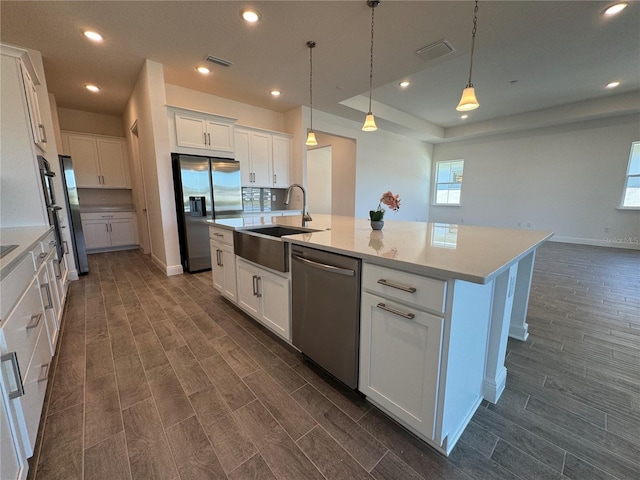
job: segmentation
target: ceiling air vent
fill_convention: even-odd
[[[456,50],[450,42],[446,38],[438,41],[419,49],[415,52],[424,60],[427,61],[431,61],[454,52]]]
[[[232,65],[232,63],[228,61],[208,54],[205,60],[221,66],[228,67]]]

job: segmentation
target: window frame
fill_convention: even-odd
[[[433,192],[431,205],[441,207],[460,207],[462,204],[462,191],[463,179],[459,182],[438,182],[438,170],[440,164],[462,162],[462,177],[464,177],[464,159],[459,158],[457,159],[436,161],[434,166],[433,177]],[[437,201],[438,187],[440,185],[451,185],[454,184],[460,184],[460,198],[458,203],[440,203]]]
[[[618,209],[625,210],[640,210],[640,206],[628,206],[624,205],[630,178],[640,178],[640,172],[631,174],[630,172],[632,159],[633,157],[634,148],[640,149],[640,141],[632,142],[624,180],[620,202]]]

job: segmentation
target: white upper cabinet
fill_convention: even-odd
[[[235,127],[235,146],[236,160],[240,161],[242,182],[242,186],[249,187],[284,188],[289,187],[290,179],[289,171],[290,167],[290,137],[266,131]]]
[[[126,139],[117,137],[108,137],[66,132],[62,134],[65,153],[69,154],[72,158],[78,187],[83,188],[130,188],[127,157]]]
[[[47,138],[44,124],[43,123],[39,106],[36,88],[39,82],[35,76],[35,72],[31,75],[28,68],[22,62],[21,67],[29,116],[32,135],[35,144],[42,152],[46,152],[46,148]]]
[[[195,112],[181,111],[176,111],[174,115],[176,138],[176,145],[179,147],[202,150],[206,150],[208,155],[212,152],[210,151],[232,153],[234,149],[233,138],[233,124],[235,120],[233,119]]]
[[[278,188],[287,188],[290,184],[290,164],[291,138],[274,134],[272,142],[273,146],[273,187]]]

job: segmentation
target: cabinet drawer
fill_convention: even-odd
[[[43,238],[40,243],[42,252],[48,253],[49,252],[55,249],[56,245],[55,233],[52,231]]]
[[[233,231],[217,227],[209,226],[210,234],[210,239],[218,242],[223,243],[230,245],[234,245],[233,236]]]
[[[445,313],[446,291],[446,281],[431,278],[366,263],[363,266],[363,287],[367,290],[394,299],[441,313]]]
[[[27,366],[34,350],[38,335],[44,323],[43,312],[40,300],[36,278],[32,276],[30,284],[21,298],[13,312],[3,326],[3,332],[8,350],[17,352],[18,364],[21,369],[21,374],[24,380]]]
[[[24,388],[24,395],[18,398],[21,404],[24,417],[24,428],[26,431],[23,436],[25,443],[25,450],[28,456],[31,456],[34,448],[47,385],[48,373],[51,360],[51,356],[47,334],[44,328],[39,328],[37,333],[39,334],[31,362],[24,376],[23,384]]]
[[[84,213],[81,213],[81,221],[90,220],[101,220],[124,219],[133,219],[133,212],[115,211],[111,212]]]
[[[36,270],[35,270],[33,253],[29,251],[15,268],[4,278],[0,284],[0,297],[2,300],[0,303],[0,322],[7,318],[7,317],[20,298],[26,287],[32,279]]]

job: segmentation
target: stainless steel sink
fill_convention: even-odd
[[[285,236],[318,231],[313,229],[296,227],[273,225],[275,226],[263,226],[234,231],[234,248],[235,254],[250,261],[271,269],[283,272],[289,272],[289,243],[282,240],[281,237]]]

